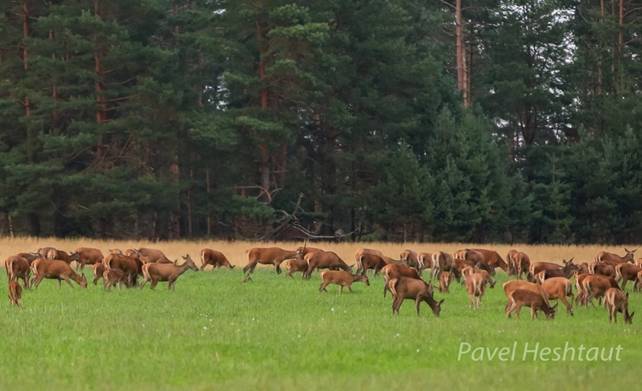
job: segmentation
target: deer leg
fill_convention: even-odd
[[[348,285],[348,289],[350,293],[354,293],[353,292],[351,288],[351,285]]]
[[[344,285],[341,284],[340,287],[340,294],[342,294],[343,293]]]
[[[560,299],[565,306],[569,315],[573,316],[572,306],[567,300],[565,295],[561,295]]]
[[[158,280],[156,280],[152,279],[151,284],[151,289],[155,289],[156,286],[158,282]]]

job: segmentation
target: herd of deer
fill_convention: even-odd
[[[507,300],[505,316],[518,315],[522,306],[530,307],[532,319],[541,311],[549,318],[553,318],[557,304],[551,307],[550,300],[559,300],[564,304],[569,315],[573,315],[573,303],[588,306],[595,298],[603,302],[609,313],[609,321],[615,321],[618,312],[623,314],[626,323],[631,323],[634,314],[628,311],[629,294],[624,291],[628,281],[634,281],[634,291],[642,289],[642,259],[634,263],[634,250],[625,249],[625,256],[601,251],[591,263],[576,264],[573,259],[565,260],[561,264],[546,262],[531,262],[527,254],[514,250],[508,252],[506,262],[495,250],[477,249],[464,249],[451,254],[445,252],[423,253],[405,249],[396,260],[377,250],[360,248],[355,255],[355,264],[349,265],[334,252],[305,245],[294,250],[287,250],[276,247],[251,249],[247,251],[248,263],[243,269],[244,281],[249,281],[257,264],[272,265],[279,274],[283,264],[289,278],[299,271],[305,279],[310,279],[315,269],[327,269],[320,274],[322,282],[318,291],[325,291],[329,284],[339,285],[342,293],[345,286],[351,292],[351,285],[355,282],[370,283],[366,272],[372,269],[375,276],[382,273],[384,281],[384,298],[389,291],[393,297],[392,312],[397,315],[404,300],[414,299],[418,315],[421,302],[426,302],[435,316],[439,316],[444,299],[437,301],[433,296],[432,280],[436,280],[440,293],[448,293],[450,285],[454,279],[465,285],[471,308],[479,308],[486,289],[495,285],[494,275],[497,268],[517,278],[502,284]],[[176,281],[187,269],[200,270],[188,254],[181,265],[167,258],[162,251],[148,248],[131,249],[124,251],[110,250],[106,257],[99,249],[81,247],[71,254],[48,246],[33,253],[20,253],[5,259],[5,267],[9,283],[9,301],[19,307],[22,289],[17,281],[21,279],[25,288],[37,288],[43,279],[54,279],[72,285],[70,279],[86,289],[87,279],[79,269],[92,264],[95,285],[102,278],[105,290],[115,285],[130,287],[139,286],[143,288],[148,281],[153,289],[160,281],[167,281],[169,290],[175,288]],[[200,271],[207,266],[234,268],[224,254],[216,250],[202,249]],[[427,281],[421,277],[425,269],[431,269]],[[70,266],[75,260],[76,271]],[[137,281],[140,276],[143,280],[141,285]],[[574,286],[577,294],[574,299]]]

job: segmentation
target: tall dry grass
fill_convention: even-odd
[[[142,247],[148,247],[160,249],[171,259],[179,259],[181,255],[190,254],[198,264],[200,260],[200,251],[204,248],[211,248],[224,252],[232,264],[243,266],[247,261],[246,250],[255,247],[263,247],[276,246],[288,249],[293,249],[301,245],[301,242],[286,242],[212,241],[206,240],[153,242],[145,241],[99,240],[83,238],[68,239],[23,237],[11,238],[5,237],[0,239],[0,259],[4,259],[8,256],[21,252],[34,251],[41,247],[49,246],[68,251],[72,251],[78,247],[91,247],[100,248],[105,254],[110,249],[118,248],[122,249]],[[397,258],[404,249],[412,249],[419,252],[445,251],[450,253],[463,248],[486,248],[495,249],[505,258],[507,251],[513,248],[526,252],[533,261],[549,261],[556,262],[573,257],[580,262],[592,260],[598,252],[604,250],[620,254],[624,253],[623,248],[636,248],[640,245],[607,246],[601,245],[569,246],[560,245],[488,244],[458,243],[428,243],[348,242],[339,243],[323,242],[314,242],[310,246],[334,251],[349,264],[354,263],[354,254],[360,248],[364,247],[377,249],[392,257]]]

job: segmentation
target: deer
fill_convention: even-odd
[[[439,291],[443,293],[449,293],[449,287],[452,281],[453,277],[452,273],[449,271],[441,271],[439,275]]]
[[[103,278],[103,275],[106,269],[104,263],[100,262],[102,263],[97,263],[93,265],[93,274],[94,278],[93,280],[93,284],[96,285],[99,280]]]
[[[583,279],[582,284],[584,290],[586,295],[586,302],[591,303],[593,298],[598,298],[598,301],[602,299],[609,288],[615,288],[620,289],[617,283],[613,277],[608,277],[600,275],[594,274],[590,274]]]
[[[583,282],[586,277],[592,274],[585,272],[581,273],[579,272],[574,272],[575,280],[575,285],[577,290],[577,294],[575,300],[576,304],[585,306],[588,305],[588,293],[584,289]]]
[[[53,247],[41,247],[43,248],[39,248],[36,252],[37,253],[43,258],[47,258],[48,254],[50,250],[57,250]]]
[[[84,269],[84,265],[94,265],[97,263],[102,263],[104,257],[102,251],[96,248],[78,247],[70,256],[70,258],[76,260],[78,265],[81,270]]]
[[[635,285],[637,285],[638,275],[642,268],[634,264],[628,263],[621,263],[615,266],[616,280],[622,283],[622,290],[625,290],[626,285],[629,280],[634,281]]]
[[[502,258],[497,251],[493,250],[481,249],[470,249],[480,254],[481,254],[482,258],[481,262],[490,266],[493,268],[493,272],[490,274],[494,274],[494,269],[500,267],[504,272],[508,272],[508,266],[506,262]]]
[[[17,280],[14,279],[9,281],[8,290],[8,296],[10,304],[12,304],[20,308],[21,307],[20,302],[22,295],[22,289],[18,283]]]
[[[628,308],[628,302],[629,294],[622,291],[622,290],[612,287],[607,290],[605,294],[605,305],[609,313],[609,322],[617,323],[617,314],[618,312],[622,313],[624,317],[625,323],[632,324],[632,320],[634,313],[629,313]]]
[[[351,284],[355,282],[364,282],[368,287],[370,284],[367,276],[359,274],[354,274],[350,272],[344,271],[335,271],[329,270],[321,273],[322,282],[319,288],[319,292],[327,292],[326,287],[330,284],[335,284],[340,286],[340,292],[342,295],[344,287],[347,287],[352,294]]]
[[[357,273],[365,275],[368,269],[374,269],[374,273],[376,276],[387,263],[383,255],[380,251],[371,249],[361,248],[355,254],[355,262],[357,266]]]
[[[142,289],[147,282],[151,282],[151,288],[154,289],[159,281],[168,281],[168,290],[170,289],[175,290],[175,284],[177,279],[185,272],[189,269],[196,271],[200,271],[188,254],[182,257],[185,262],[181,265],[161,263],[147,263],[142,266],[142,270],[144,279],[140,289]]]
[[[402,304],[405,299],[415,299],[417,317],[420,313],[420,305],[423,300],[429,306],[436,317],[439,317],[444,299],[438,301],[434,300],[432,286],[421,279],[416,279],[404,277],[400,277],[398,278],[394,278],[388,281],[388,286],[393,296],[392,311],[394,315],[399,314],[399,310]]]
[[[8,280],[9,281],[15,280],[22,279],[25,288],[29,288],[30,266],[29,262],[23,257],[18,255],[8,257],[5,261],[5,268]]]
[[[421,279],[416,269],[410,267],[402,264],[396,264],[392,263],[388,264],[382,268],[382,273],[384,277],[384,289],[383,293],[386,298],[386,292],[389,290],[388,285],[389,281],[396,278],[405,277],[417,279]]]
[[[595,263],[605,263],[614,266],[618,264],[627,262],[632,264],[634,261],[634,255],[637,249],[629,250],[624,248],[625,252],[625,256],[620,256],[616,254],[604,251],[598,253],[595,258]]]
[[[641,289],[642,283],[642,270],[639,272],[638,272],[636,281],[634,287],[635,290],[638,291]]]
[[[551,276],[560,276],[568,278],[572,276],[575,271],[579,270],[579,267],[573,263],[574,257],[569,260],[562,260],[563,265],[558,264],[549,262],[536,262],[531,264],[527,278],[529,281],[534,282],[537,274],[544,271],[546,277]]]
[[[138,258],[133,256],[114,254],[110,254],[103,260],[104,268],[107,269],[120,269],[126,274],[129,282],[128,286],[136,286],[138,275],[142,273],[143,262]]]
[[[346,264],[337,254],[331,251],[323,251],[321,252],[317,252],[312,255],[308,258],[308,266],[306,271],[304,274],[304,279],[310,279],[313,271],[318,268],[321,269],[340,269],[348,272],[352,271],[351,267]]]
[[[601,276],[611,277],[615,278],[616,276],[615,266],[614,265],[602,262],[598,263],[594,262],[589,265],[589,274],[603,275]]]
[[[125,256],[126,255],[139,258],[143,263],[155,263],[174,264],[161,250],[148,248],[140,248],[138,249],[130,249],[125,252]]]
[[[572,304],[567,300],[567,297],[571,297],[571,302],[573,301],[573,295],[572,284],[570,280],[564,277],[554,277],[543,280],[540,282],[542,289],[546,292],[548,300],[559,299],[565,306],[569,315],[573,316]]]
[[[418,253],[418,261],[422,270],[427,269],[432,269],[434,266],[432,260],[432,253],[423,252],[419,252],[421,253]]]
[[[31,265],[32,262],[36,259],[42,258],[43,256],[36,252],[35,253],[29,252],[22,252],[15,255],[23,258]]]
[[[62,250],[58,250],[54,248],[50,248],[45,257],[46,259],[53,260],[60,260],[65,262],[69,264],[73,261],[78,261],[78,259],[77,255],[72,256],[72,255]]]
[[[277,274],[281,274],[280,264],[287,259],[292,259],[302,256],[297,250],[291,251],[276,247],[270,247],[268,248],[253,248],[247,251],[248,255],[248,264],[243,269],[244,274],[246,275],[245,280],[251,279],[249,277],[253,272],[257,264],[274,265]]]
[[[226,267],[232,270],[235,266],[231,264],[224,254],[219,251],[207,248],[206,248],[201,251],[200,255],[201,257],[201,264],[200,271],[204,270],[207,265],[212,265],[214,269],[217,268]]]
[[[468,268],[467,273],[463,273],[466,289],[469,299],[470,304],[472,309],[478,309],[481,303],[481,299],[484,294],[487,281],[486,276],[482,273],[473,271]]]
[[[120,269],[112,268],[114,269],[104,269],[102,275],[103,279],[104,289],[109,290],[113,286],[117,284],[122,287],[123,283],[127,287],[129,283],[128,275]]]
[[[87,288],[87,281],[84,274],[78,275],[67,262],[60,260],[36,259],[31,265],[31,267],[34,277],[32,284],[36,289],[44,278],[58,280],[59,286],[60,288],[62,280],[66,282],[72,287],[70,280],[72,280],[79,284],[83,288]]]
[[[461,273],[464,278],[469,274],[478,273],[483,277],[485,284],[489,285],[493,289],[496,283],[491,274],[486,270],[482,269],[477,266],[472,267],[470,266],[466,266],[462,269]]]
[[[537,294],[541,295],[545,299],[548,305],[548,295],[539,284],[522,280],[511,280],[504,283],[503,286],[504,293],[508,301],[505,307],[506,314],[511,305],[511,297],[512,293],[519,289],[528,290]],[[510,314],[507,315],[510,317]]]
[[[453,271],[454,264],[453,257],[449,254],[442,251],[437,251],[432,254],[431,262],[433,267],[432,270],[432,274],[431,278],[438,278],[439,274],[443,271]],[[454,275],[457,277],[457,274]]]
[[[423,268],[423,264],[422,266],[419,261],[418,254],[414,251],[409,249],[405,249],[400,255],[400,260],[409,266],[412,267],[416,268],[420,273]]]
[[[307,253],[302,260],[299,256],[298,258],[285,260],[282,264],[287,272],[286,277],[294,278],[292,274],[299,272],[305,275],[308,265],[308,259],[315,253]]]
[[[521,279],[522,274],[527,274],[530,267],[531,263],[530,259],[526,253],[511,249],[507,255],[507,259],[509,267],[509,271],[512,267],[513,273],[519,279]]]
[[[517,289],[511,293],[509,299],[510,305],[506,312],[506,316],[510,318],[510,315],[514,313],[519,318],[520,311],[522,306],[527,306],[531,308],[531,319],[537,319],[537,312],[540,310],[545,313],[547,319],[552,319],[554,318],[557,305],[551,307],[545,297],[538,293],[524,289]]]

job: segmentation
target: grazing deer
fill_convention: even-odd
[[[542,289],[546,292],[548,300],[558,299],[565,305],[568,314],[572,316],[573,314],[572,306],[567,299],[567,297],[571,297],[571,302],[573,301],[573,297],[572,284],[570,280],[566,278],[562,277],[553,277],[542,281],[541,282]]]
[[[5,261],[5,268],[8,280],[9,281],[20,279],[22,279],[25,288],[29,288],[30,266],[29,262],[24,258],[18,255],[8,257]]]
[[[616,280],[622,283],[622,290],[625,290],[626,285],[629,280],[633,281],[637,285],[638,274],[642,269],[638,266],[634,264],[628,263],[621,263],[615,266]]]
[[[614,265],[602,262],[594,262],[589,265],[589,273],[599,275],[615,278],[616,276],[615,266]]]
[[[321,273],[322,282],[319,288],[319,292],[327,292],[326,287],[330,284],[335,284],[340,286],[340,293],[343,294],[343,288],[347,287],[350,292],[352,292],[351,286],[353,282],[357,282],[360,281],[364,283],[369,286],[369,281],[367,276],[358,274],[352,274],[351,272],[343,271],[325,271]]]
[[[512,269],[512,273],[517,276],[518,279],[521,279],[522,274],[527,274],[530,267],[531,263],[530,259],[527,254],[513,249],[508,252],[507,257],[508,264],[510,269]]]
[[[308,265],[306,258],[308,258],[313,254],[306,254],[303,259],[298,258],[296,259],[291,259],[287,260],[282,263],[283,268],[287,271],[286,277],[294,278],[293,275],[294,273],[301,272],[303,275],[306,272]]]
[[[531,319],[536,319],[538,310],[543,311],[548,319],[553,319],[555,314],[556,304],[552,307],[549,305],[546,298],[540,294],[526,289],[517,289],[511,293],[510,298],[509,296],[510,306],[506,312],[507,317],[514,313],[519,318],[520,311],[522,306],[527,306],[531,308]]]
[[[422,280],[404,277],[400,277],[388,281],[388,286],[393,296],[392,310],[393,314],[399,314],[399,310],[402,304],[405,299],[414,299],[416,304],[416,310],[418,317],[420,312],[420,305],[422,301],[426,302],[436,317],[439,317],[442,303],[444,302],[444,299],[437,301],[433,298],[433,293],[431,285]]]
[[[548,295],[539,284],[534,283],[522,280],[511,280],[503,283],[503,289],[506,297],[508,301],[505,307],[505,312],[507,312],[511,305],[511,297],[512,293],[519,289],[528,290],[534,293],[541,295],[545,299],[548,305]],[[510,313],[508,316],[510,317]]]
[[[128,286],[136,286],[138,275],[142,273],[143,262],[139,258],[126,255],[110,254],[103,261],[105,269],[120,269],[126,274],[129,282]]]
[[[75,250],[70,256],[70,258],[76,260],[78,265],[81,270],[83,269],[85,265],[94,265],[98,263],[102,263],[104,258],[103,254],[100,249],[94,248],[80,247]]]
[[[69,264],[73,261],[78,261],[78,257],[77,254],[73,256],[70,254],[64,251],[55,249],[56,248],[50,248],[45,257],[46,259],[53,260],[58,260],[63,261]]]
[[[609,288],[605,294],[605,304],[609,313],[609,322],[617,323],[617,313],[619,312],[623,314],[624,316],[625,323],[632,324],[632,320],[634,313],[629,314],[628,307],[628,302],[629,294],[627,293],[625,294],[622,290],[615,288]]]
[[[440,273],[444,271],[454,272],[454,264],[453,257],[449,254],[442,251],[433,252],[431,261],[433,267],[431,279],[433,278],[437,279]],[[455,277],[457,277],[457,273],[455,273]]]
[[[598,253],[595,258],[595,264],[601,263],[605,263],[614,266],[618,264],[627,262],[632,263],[634,262],[634,255],[637,249],[629,250],[625,248],[625,256],[620,256],[616,254],[604,251]]]
[[[414,251],[409,249],[405,249],[400,255],[400,260],[410,267],[414,267],[415,268],[420,272],[423,268],[419,261],[418,254]]]
[[[340,269],[348,272],[352,271],[351,267],[346,264],[337,254],[331,251],[322,251],[312,254],[308,259],[308,266],[306,271],[304,274],[304,279],[310,279],[313,271],[318,268],[321,269]]]
[[[11,280],[9,281],[8,290],[8,296],[10,304],[12,304],[18,307],[21,307],[20,302],[22,291],[22,289],[18,283],[17,280]]]
[[[227,267],[232,270],[235,266],[231,264],[224,254],[222,252],[215,250],[206,248],[201,251],[201,266],[200,271],[204,270],[207,265],[211,265],[215,268]]]
[[[502,258],[497,251],[493,250],[481,249],[472,249],[470,250],[478,253],[482,255],[482,259],[481,263],[491,266],[493,270],[491,274],[494,274],[494,269],[500,267],[504,272],[508,272],[508,266],[506,262]]]
[[[274,265],[277,274],[281,274],[280,264],[287,259],[293,259],[302,256],[298,251],[285,250],[277,247],[270,247],[268,248],[253,248],[248,251],[248,264],[243,269],[244,274],[246,275],[245,280],[246,282],[248,280],[256,267],[257,264]]]
[[[32,284],[36,289],[44,278],[58,280],[60,288],[62,281],[66,281],[69,285],[73,287],[70,280],[72,280],[79,284],[83,288],[87,288],[87,281],[84,274],[78,275],[70,266],[67,262],[60,260],[37,259],[32,263],[31,268],[34,276],[35,276]]]
[[[138,258],[144,263],[155,263],[174,264],[161,250],[148,248],[140,248],[138,249],[130,249],[125,252],[125,255]]]
[[[390,263],[392,264],[388,264],[382,268],[382,273],[384,277],[384,297],[386,297],[386,291],[389,291],[388,284],[389,281],[396,278],[405,277],[417,279],[421,279],[416,269],[410,267],[402,264]]]
[[[555,277],[561,277],[570,278],[573,274],[575,272],[579,270],[579,267],[573,263],[574,257],[569,260],[562,260],[563,265],[547,262],[536,262],[531,264],[527,278],[530,282],[535,282],[536,277],[535,276],[543,271],[545,272],[546,279],[548,276]]]
[[[147,281],[151,282],[151,288],[154,289],[159,281],[168,281],[168,289],[175,289],[175,285],[176,281],[183,273],[189,269],[196,271],[200,270],[198,269],[189,255],[186,255],[182,257],[185,261],[182,265],[179,266],[175,264],[157,263],[147,263],[142,266],[144,280],[141,289],[142,289]]]
[[[423,252],[419,252],[421,253],[418,253],[418,261],[422,270],[422,271],[426,269],[432,269],[434,266],[432,260],[432,253]]]

